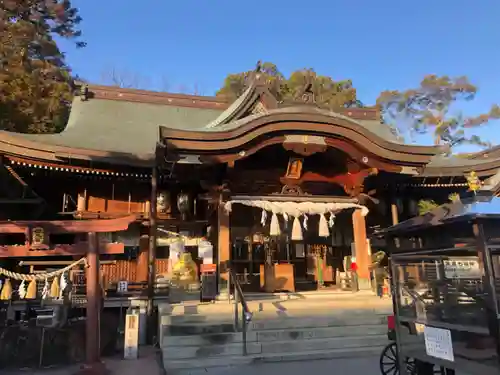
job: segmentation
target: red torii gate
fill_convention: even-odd
[[[82,370],[86,373],[101,373],[106,370],[100,361],[99,324],[101,294],[99,268],[99,254],[118,254],[123,253],[125,248],[123,243],[100,243],[97,233],[107,233],[127,230],[130,224],[137,220],[134,215],[122,217],[111,219],[77,220],[51,221],[8,221],[0,222],[0,234],[25,234],[25,245],[0,245],[0,258],[17,257],[66,256],[86,255],[87,260],[86,277],[86,295],[87,299],[86,312],[86,367]],[[71,244],[63,244],[51,245],[49,235],[54,234],[87,234]]]

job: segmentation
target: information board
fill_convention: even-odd
[[[444,265],[445,277],[451,279],[474,279],[481,278],[481,273],[478,260],[474,258],[451,258],[443,261]]]
[[[424,335],[426,351],[427,355],[432,357],[454,362],[454,357],[452,339],[450,330],[432,327],[424,326]]]

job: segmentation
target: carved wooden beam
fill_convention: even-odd
[[[304,172],[300,179],[291,179],[284,177],[280,178],[280,182],[284,185],[291,186],[299,186],[305,182],[321,182],[341,185],[345,192],[352,197],[356,197],[363,192],[364,186],[364,182],[367,177],[378,173],[377,168],[370,168],[368,169],[364,169],[357,172],[350,172],[343,174],[332,176],[328,176],[313,172]]]
[[[53,248],[40,250],[32,249],[30,245],[24,245],[0,246],[0,258],[13,257],[34,257],[57,256],[65,256],[86,255],[89,246],[87,242],[79,242],[81,243],[62,245],[55,245]],[[109,243],[107,244],[101,244],[99,250],[100,254],[123,254],[125,248],[123,243]]]
[[[283,148],[287,150],[303,156],[308,156],[312,155],[316,153],[321,153],[326,151],[328,147],[325,141],[325,138],[320,136],[296,135],[286,135],[283,144]]]
[[[46,232],[51,234],[62,233],[77,233],[100,232],[114,232],[127,230],[130,224],[137,219],[134,215],[129,215],[124,217],[109,219],[102,219],[78,221],[74,220],[37,221],[12,221],[0,222],[0,233],[26,233],[27,230],[32,230],[32,228],[41,228]]]

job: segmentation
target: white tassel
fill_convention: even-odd
[[[288,223],[289,217],[287,213],[283,213],[284,223],[285,229],[289,228],[288,227]]]
[[[308,218],[307,214],[304,214],[304,219],[303,224],[304,230],[308,230]]]
[[[267,217],[267,212],[264,210],[262,210],[261,219],[261,225],[264,226],[266,225]]]
[[[270,235],[273,236],[279,236],[281,232],[280,229],[278,218],[275,212],[274,214],[273,212],[270,225]]]
[[[66,277],[66,273],[63,273],[60,278],[60,286],[59,299],[63,299],[64,293],[67,286],[68,285]]]
[[[318,234],[319,232],[319,237],[329,237],[330,233],[328,225],[326,218],[324,214],[320,214],[319,227]]]
[[[291,239],[295,241],[299,241],[303,239],[302,229],[299,218],[298,217],[294,217],[292,230]]]
[[[333,213],[330,213],[329,219],[329,223],[328,223],[330,228],[332,228],[334,226],[335,216]]]
[[[48,298],[50,291],[50,289],[49,284],[47,279],[45,279],[44,288],[43,286],[42,295],[42,299],[44,300]]]
[[[24,279],[19,286],[18,291],[18,292],[20,299],[24,299],[26,295],[26,287]]]

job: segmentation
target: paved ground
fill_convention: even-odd
[[[199,375],[203,374],[212,375],[275,375],[279,373],[283,373],[287,375],[298,375],[327,373],[325,374],[379,375],[378,366],[378,358],[372,358],[324,360],[306,362],[288,362],[261,364],[250,366],[201,370],[191,373],[194,375]],[[110,360],[106,361],[106,365],[113,375],[162,375],[157,363],[152,357],[136,360]],[[25,374],[36,375],[71,375],[75,373],[76,368],[66,368],[64,369],[48,369],[37,371],[2,372],[2,375],[21,375]]]
[[[259,364],[248,366],[241,366],[229,368],[217,368],[187,372],[183,372],[182,375],[270,375],[275,375],[279,373],[283,373],[287,375],[322,374],[341,375],[345,374],[354,375],[380,375],[378,357],[363,357],[357,358],[291,362],[269,363]],[[110,371],[110,375],[166,375],[159,367],[156,357],[151,354],[143,357],[137,360],[126,360],[114,359],[105,361],[107,367]],[[73,367],[71,368],[47,369],[36,371],[30,370],[10,372],[2,372],[1,375],[73,375],[78,369]]]
[[[321,374],[326,374],[333,375],[337,374],[366,375],[381,375],[378,366],[378,357],[368,357],[368,358],[321,360],[312,361],[271,363],[225,369],[209,369],[206,371],[192,372],[193,375],[209,374],[214,375],[275,375],[281,373],[288,375]]]
[[[112,359],[104,359],[103,361],[110,374],[111,375],[165,375],[164,370],[159,365],[158,357],[155,352],[154,348],[143,348],[140,359],[134,360],[125,360],[120,358]],[[80,366],[69,366],[71,367],[59,368],[49,368],[37,370],[30,370],[30,369],[15,371],[0,371],[0,375],[72,375],[79,372]]]
[[[220,369],[211,369],[188,373],[189,375],[199,375],[205,374],[212,375],[274,375],[282,373],[288,375],[314,375],[318,374],[339,375],[381,375],[379,368],[379,356],[374,357],[366,357],[342,359],[323,360],[271,363],[249,366]],[[457,373],[457,375],[468,375],[464,373]],[[186,372],[181,375],[188,375]]]

